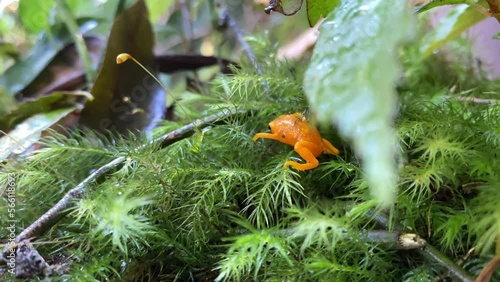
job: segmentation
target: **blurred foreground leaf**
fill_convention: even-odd
[[[397,176],[395,164],[396,146],[396,136],[392,125],[396,110],[396,100],[394,84],[398,74],[398,64],[396,58],[396,46],[412,32],[412,15],[405,1],[356,1],[345,1],[330,14],[322,25],[311,63],[306,73],[304,82],[306,94],[312,108],[321,122],[334,122],[338,127],[341,134],[353,141],[355,150],[362,160],[366,177],[372,193],[381,204],[386,205],[393,203],[395,195],[395,183]]]
[[[447,42],[455,38],[468,29],[477,23],[487,18],[487,16],[479,12],[475,7],[466,5],[458,5],[448,12],[449,13],[439,21],[439,25],[428,33],[426,35],[423,40],[421,51],[424,56],[428,56],[441,47]]]
[[[74,106],[35,115],[18,124],[12,131],[0,138],[0,162],[9,157],[12,153],[19,154],[23,152],[29,148],[40,139],[42,132],[58,122],[61,119],[78,108]]]
[[[130,130],[132,131],[139,130],[149,131],[162,116],[165,108],[165,91],[147,73],[132,61],[117,65],[116,60],[117,55],[124,52],[129,53],[150,70],[154,70],[155,58],[153,54],[154,37],[151,25],[148,19],[148,13],[144,1],[141,0],[121,13],[114,21],[109,38],[104,61],[91,92],[95,99],[87,104],[82,112],[81,123],[95,130],[102,131],[114,131],[125,133]]]

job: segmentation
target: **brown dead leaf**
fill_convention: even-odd
[[[315,26],[305,31],[295,38],[290,42],[284,46],[279,49],[277,55],[278,59],[297,60],[303,57],[304,53],[308,51],[312,47],[313,47],[316,42],[317,38],[319,34],[319,27],[323,20],[322,18]]]

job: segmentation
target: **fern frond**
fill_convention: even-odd
[[[418,164],[416,165],[409,165],[404,167],[402,171],[402,184],[408,188],[403,189],[410,197],[415,199],[419,202],[429,198],[431,195],[433,193],[440,188],[443,182],[443,174],[440,169],[439,165],[430,165]]]
[[[260,273],[265,268],[268,261],[271,263],[276,260],[286,263],[289,267],[293,267],[293,261],[290,257],[289,243],[284,239],[268,229],[263,229],[259,230],[249,227],[248,222],[242,225],[250,229],[250,233],[229,239],[231,243],[228,250],[219,263],[216,269],[220,271],[216,281],[226,281],[231,280],[242,281],[245,274],[253,272],[253,277],[255,281]],[[240,220],[235,220],[241,224]]]
[[[302,242],[300,249],[302,255],[309,248],[325,248],[329,250],[333,250],[338,242],[346,237],[348,228],[347,218],[339,214],[337,210],[331,207],[311,207],[311,208],[304,210],[296,208],[291,208],[287,210],[288,215],[293,223],[294,222],[290,239],[300,238]]]
[[[471,216],[469,210],[461,210],[457,207],[449,207],[442,204],[434,204],[430,212],[432,214],[433,238],[439,241],[439,245],[453,254],[457,254],[468,250],[466,248],[470,247],[469,239],[468,224],[471,220]]]
[[[138,210],[142,207],[153,203],[152,201],[141,197],[132,197],[130,188],[124,191],[115,190],[111,187],[107,187],[103,196],[96,199],[98,203],[92,212],[95,229],[91,232],[97,235],[95,237],[104,239],[111,235],[111,241],[113,245],[119,248],[121,252],[127,255],[129,244],[139,249],[143,245],[147,246],[148,243],[146,239],[148,234],[152,234],[154,230],[153,226],[147,222],[150,220]],[[84,210],[79,211],[80,219],[82,212],[89,212],[88,208]]]
[[[260,228],[270,227],[275,223],[279,212],[284,209],[295,205],[305,198],[304,189],[298,180],[299,173],[290,169],[283,169],[283,165],[284,161],[279,159],[270,162],[269,167],[273,167],[271,171],[266,171],[266,174],[262,176],[262,180],[258,182],[259,186],[255,187],[255,191],[249,195],[245,201],[246,206],[242,211],[251,211],[249,218],[252,222],[255,222],[256,226]]]
[[[420,143],[421,145],[411,151],[415,154],[422,154],[419,158],[420,160],[425,161],[429,164],[435,164],[437,160],[445,162],[461,163],[465,163],[467,158],[471,156],[468,146],[465,142],[459,141],[452,137],[444,135],[447,132],[438,131],[439,133],[434,132],[431,136],[426,136]]]

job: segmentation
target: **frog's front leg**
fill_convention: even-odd
[[[285,168],[289,165],[298,170],[301,171],[307,170],[315,168],[319,165],[319,162],[309,148],[311,147],[313,148],[318,145],[314,143],[307,141],[300,141],[295,144],[294,149],[301,157],[303,159],[307,162],[303,164],[293,161],[286,161],[283,167]]]
[[[258,140],[260,138],[267,139],[271,139],[279,141],[281,141],[275,134],[269,133],[258,133],[254,135],[253,140],[254,141]]]

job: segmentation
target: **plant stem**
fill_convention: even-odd
[[[430,260],[431,260],[439,264],[447,269],[449,275],[454,277],[458,281],[466,282],[470,282],[475,281],[470,275],[444,254],[426,242],[424,246],[416,251]],[[373,210],[369,212],[368,211],[367,216],[374,219],[377,223],[385,228],[388,228],[389,224],[388,216],[380,212],[376,212]],[[393,226],[395,230],[405,230],[404,226],[400,224],[394,223]]]
[[[70,213],[68,209],[74,205],[73,199],[82,198],[85,194],[85,187],[96,180],[99,177],[107,173],[111,170],[119,166],[125,159],[124,157],[119,157],[96,170],[74,188],[68,191],[58,203],[24,230],[16,237],[15,242],[19,242],[28,239],[39,236],[54,225],[68,213]]]
[[[484,267],[476,279],[475,282],[485,282],[490,281],[492,275],[499,266],[500,268],[500,257],[498,256],[496,256]]]
[[[475,103],[480,104],[495,105],[499,104],[499,101],[494,99],[485,99],[473,97],[463,97],[447,96],[447,98],[467,102]]]
[[[420,254],[432,260],[446,268],[448,272],[448,274],[452,276],[459,281],[470,282],[474,281],[473,277],[472,277],[460,267],[455,264],[451,259],[428,243],[427,242],[424,248],[417,250]]]
[[[370,231],[363,231],[359,233],[359,238],[368,242],[376,244],[383,245],[384,248],[391,249],[405,250],[421,248],[425,245],[425,240],[424,240],[416,234],[410,233],[403,233],[391,231],[383,230],[372,230]],[[274,233],[277,235],[288,237],[296,233],[295,228],[287,228],[289,229],[280,230]],[[239,232],[242,234],[246,234],[246,232]],[[347,234],[346,231],[348,230],[342,230]]]
[[[232,30],[233,30],[235,34],[237,39],[242,46],[245,52],[249,58],[251,62],[256,69],[259,75],[263,75],[263,73],[262,69],[255,56],[250,46],[246,40],[245,41],[244,36],[241,30],[238,26],[236,22],[233,18],[229,13],[225,7],[221,7],[220,20],[221,23],[227,23]]]
[[[228,118],[247,113],[247,110],[225,109],[218,113],[211,115],[201,119],[195,121],[180,128],[170,132],[150,142],[150,144],[161,144],[162,148],[167,146],[178,141],[191,136],[198,130],[217,123]]]
[[[75,19],[65,1],[61,0],[57,0],[57,7],[66,26],[69,32],[72,36],[75,45],[80,58],[84,66],[85,71],[86,75],[87,85],[93,82],[95,77],[91,59],[85,42]]]

